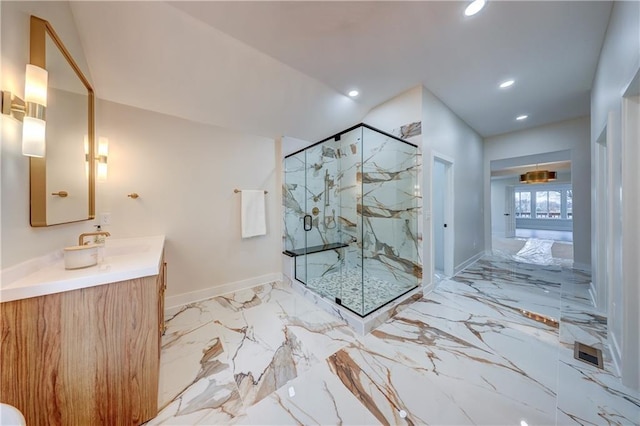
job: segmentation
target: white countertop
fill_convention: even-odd
[[[143,237],[119,239],[111,237],[106,239],[104,261],[94,266],[82,269],[70,270],[65,270],[62,248],[59,252],[27,261],[9,268],[2,270],[0,286],[0,302],[6,302],[89,287],[159,274],[162,255],[164,247],[165,236]]]

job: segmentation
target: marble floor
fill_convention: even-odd
[[[573,231],[563,231],[543,230],[527,229],[517,228],[515,232],[516,237],[521,238],[532,238],[552,240],[556,241],[565,242],[573,242]]]
[[[286,284],[275,283],[193,304],[170,312],[162,348],[160,393],[161,413],[147,424],[187,425],[254,424],[329,424],[366,425],[382,424],[519,425],[559,425],[640,424],[640,394],[624,387],[614,374],[606,344],[606,321],[591,308],[588,295],[589,276],[558,265],[544,266],[520,264],[498,257],[482,259],[452,279],[441,281],[436,290],[410,305],[368,335],[356,336],[349,327],[292,291]],[[604,349],[604,371],[573,358],[574,339]],[[528,311],[560,321],[544,323],[531,318]]]
[[[510,258],[512,260],[518,260],[514,258],[531,238],[521,238],[517,237],[513,238],[506,238],[494,235],[492,238],[492,247],[494,256]],[[551,246],[551,263],[570,267],[573,265],[573,243],[569,242],[563,242],[555,240],[546,240],[554,243]],[[534,262],[529,262],[524,259],[526,263],[536,263]]]

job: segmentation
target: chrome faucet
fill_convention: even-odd
[[[81,233],[79,237],[79,244],[77,245],[85,245],[84,238],[90,236],[95,236],[102,235],[106,237],[110,237],[110,233],[106,231],[96,231],[98,232]]]

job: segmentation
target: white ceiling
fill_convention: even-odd
[[[286,2],[172,2],[173,6],[344,93],[354,86],[361,91],[360,102],[370,108],[416,85],[423,84],[441,99],[467,123],[485,137],[589,114],[590,91],[611,8],[610,2],[578,1],[557,2],[553,1],[492,1],[476,16],[466,17],[462,14],[468,2],[448,1],[398,2]],[[516,83],[510,90],[498,90],[498,83],[507,78],[516,78]],[[515,122],[515,116],[528,113],[527,122]]]
[[[362,120],[367,110],[412,87],[423,84],[477,131],[485,137],[589,114],[590,91],[611,8],[611,2],[579,1],[558,2],[490,1],[481,13],[469,18],[462,15],[467,2],[367,2],[182,1],[170,2],[71,2],[98,96],[156,111],[273,136],[283,134],[315,140]],[[498,90],[498,82],[511,77],[517,81],[509,90]],[[353,102],[342,95],[355,86],[362,94]],[[523,122],[514,121],[517,114],[529,114],[529,119]]]

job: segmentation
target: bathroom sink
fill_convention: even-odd
[[[87,244],[85,245],[68,247],[64,248],[64,261],[65,269],[69,270],[85,268],[96,265],[98,261],[98,252],[99,246],[95,244]]]
[[[124,238],[108,238],[104,245],[91,244],[83,246],[75,246],[33,259],[0,271],[0,300],[4,302],[39,296],[154,275],[158,274],[161,266],[160,262],[164,249],[164,236],[159,236]]]

